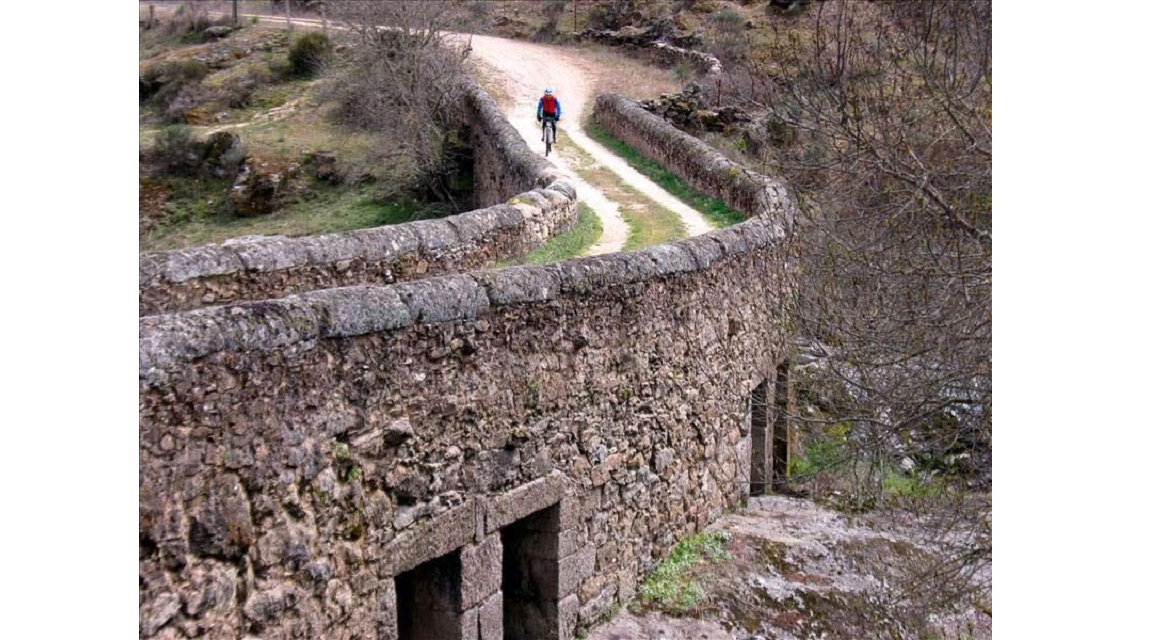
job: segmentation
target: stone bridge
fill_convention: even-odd
[[[703,190],[748,215],[747,222],[705,235],[635,252],[570,260],[552,265],[491,268],[542,243],[575,220],[576,193],[550,163],[531,152],[480,87],[472,86],[462,119],[474,136],[479,210],[449,218],[312,238],[264,238],[140,257],[139,555],[141,637],[468,639],[568,639],[635,594],[639,582],[677,543],[780,479],[786,471],[789,436],[782,408],[789,400],[794,207],[779,182],[747,171],[619,96],[600,95],[595,114],[601,126]]]

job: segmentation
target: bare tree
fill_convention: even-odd
[[[454,152],[467,142],[459,139],[459,112],[466,51],[450,42],[450,30],[459,26],[461,13],[458,3],[393,0],[386,2],[364,2],[349,0],[328,3],[330,18],[345,25],[351,38],[351,71],[334,81],[332,97],[339,103],[339,115],[345,124],[375,132],[380,140],[374,161],[391,168],[393,184],[411,186],[440,201],[455,204],[450,181],[457,168],[453,166]]]
[[[558,26],[561,18],[564,14],[568,0],[546,0],[542,4],[541,10],[543,15],[544,20],[537,32],[533,35],[533,39],[539,41],[553,41],[559,36],[559,30]]]
[[[804,369],[807,412],[800,416],[818,434],[834,433],[844,443],[839,461],[856,474],[859,499],[884,499],[884,485],[894,474],[932,479],[942,491],[918,504],[942,540],[958,541],[949,568],[933,567],[938,580],[932,592],[942,594],[946,575],[966,585],[991,559],[989,502],[970,491],[991,490],[991,3],[987,0],[901,0],[893,2],[818,2],[801,18],[804,29],[778,28],[770,44],[726,63],[725,89],[734,88],[743,106],[765,114],[763,126],[773,144],[763,157],[807,197],[802,231],[804,284],[799,302],[799,332],[809,340],[818,364]]]

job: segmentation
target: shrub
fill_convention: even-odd
[[[767,6],[767,12],[770,14],[778,14],[789,17],[797,16],[802,14],[809,8],[809,0],[770,0]]]
[[[597,30],[614,30],[630,24],[636,13],[638,8],[636,0],[608,0],[593,6],[588,15],[588,27]]]
[[[533,41],[546,42],[551,42],[556,40],[560,34],[559,27],[559,22],[564,13],[567,2],[567,0],[548,0],[543,3],[542,10],[544,17],[544,21],[538,30],[531,38]]]
[[[346,127],[371,132],[379,139],[370,155],[380,164],[380,181],[403,191],[435,194],[434,199],[456,208],[458,194],[450,177],[467,163],[457,161],[462,142],[470,139],[456,132],[465,74],[464,64],[466,53],[447,45],[448,29],[457,24],[460,8],[454,4],[404,0],[383,3],[343,2],[331,6],[333,18],[360,26],[351,30],[359,35],[359,45],[349,51],[350,72],[340,74],[321,90],[320,98],[335,103],[334,117]],[[378,24],[405,25],[408,30],[376,30]]]
[[[328,37],[321,33],[311,32],[299,36],[292,45],[288,54],[289,72],[292,76],[307,77],[315,75],[321,72],[331,49]]]
[[[157,136],[152,152],[153,159],[165,172],[178,175],[191,175],[197,173],[204,151],[204,145],[193,137],[191,130],[185,125],[174,125],[162,129]]]
[[[213,18],[204,4],[192,2],[184,2],[179,5],[169,21],[165,24],[165,32],[170,36],[176,36],[183,42],[188,44],[203,42],[205,38],[204,31],[213,26],[232,24],[230,16],[224,16]]]
[[[151,66],[145,69],[139,80],[140,96],[140,102],[151,100],[165,107],[177,96],[184,87],[198,84],[208,75],[209,71],[207,64],[198,60],[177,60]]]

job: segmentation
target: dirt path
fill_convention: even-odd
[[[535,116],[537,101],[545,86],[553,88],[561,101],[563,112],[561,126],[572,141],[595,160],[647,197],[680,216],[689,235],[698,235],[714,228],[700,214],[630,167],[621,159],[587,136],[581,127],[582,116],[590,111],[598,75],[613,70],[598,68],[571,49],[488,36],[470,36],[473,53],[502,76],[513,105],[505,115],[533,149],[543,151]],[[554,155],[548,158],[575,180],[579,197],[597,213],[604,229],[602,237],[588,252],[592,255],[619,251],[627,239],[628,229],[620,215],[618,206],[597,189],[581,179],[562,158]]]

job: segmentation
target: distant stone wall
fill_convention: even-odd
[[[655,160],[699,191],[720,199],[732,208],[750,217],[759,217],[790,231],[795,223],[795,206],[781,181],[752,171],[730,160],[713,148],[691,135],[681,132],[629,99],[615,94],[601,94],[596,99],[593,118],[614,136],[643,154]]]
[[[502,637],[503,624],[529,625],[529,636],[566,638],[635,594],[638,582],[681,537],[696,532],[747,496],[750,461],[749,394],[789,358],[792,279],[787,269],[790,236],[766,221],[756,220],[670,245],[537,267],[517,267],[394,284],[313,291],[286,298],[140,319],[140,515],[141,637],[176,637],[174,629],[220,637],[398,638],[397,603],[427,602],[429,585],[455,585],[446,611],[435,611],[443,637]],[[545,621],[508,620],[504,611],[522,597],[501,585],[501,563],[512,561],[538,570]]]
[[[140,316],[188,310],[216,304],[281,297],[303,291],[363,284],[384,284],[486,267],[525,254],[576,222],[576,194],[573,185],[546,160],[532,151],[499,111],[490,97],[476,83],[470,83],[466,95],[464,117],[473,134],[476,183],[475,200],[486,208],[446,218],[327,235],[304,237],[256,237],[174,251],[141,255],[139,277]]]

